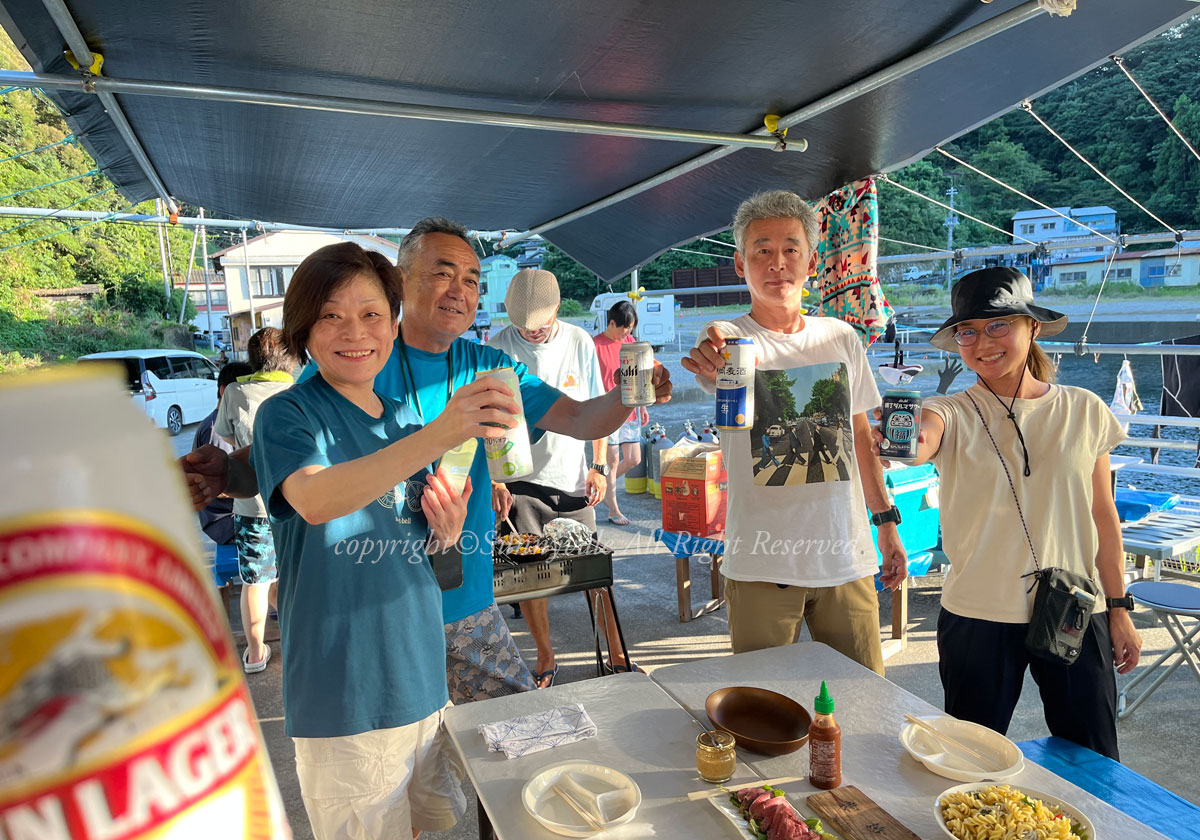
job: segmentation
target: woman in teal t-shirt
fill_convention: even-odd
[[[410,408],[373,390],[375,377],[390,355],[397,332],[400,286],[397,270],[380,254],[343,242],[315,251],[296,269],[283,303],[287,346],[303,361],[311,355],[321,373],[263,403],[256,417],[252,455],[277,546],[286,730],[294,738],[301,792],[317,839],[339,836],[409,837],[412,830],[445,830],[455,824],[465,808],[459,768],[440,726],[448,700],[440,593],[427,553],[453,548],[461,532],[471,491],[469,480],[459,496],[442,471],[432,475],[427,466],[470,437],[503,434],[504,428],[482,427],[480,423],[512,424],[516,407],[508,391],[490,378],[459,388],[438,418],[423,428]]]

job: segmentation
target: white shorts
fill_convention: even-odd
[[[454,827],[466,811],[466,800],[460,785],[466,772],[441,724],[447,705],[424,719],[405,726],[330,738],[294,738],[298,776],[303,800],[316,840],[409,840],[413,830],[441,831]]]
[[[613,433],[608,437],[608,442],[613,445],[627,443],[635,443],[640,441],[641,435],[640,411],[638,411],[634,418],[626,421]]]

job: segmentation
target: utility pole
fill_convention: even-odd
[[[954,184],[953,174],[950,174],[951,187],[945,193],[949,200],[950,211],[945,218],[944,223],[947,229],[947,250],[952,253],[946,259],[946,289],[950,290],[953,280],[953,270],[954,260],[952,255],[954,250],[954,229],[959,223],[959,219],[953,211],[956,196],[958,191]]]

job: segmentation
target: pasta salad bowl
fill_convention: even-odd
[[[1094,827],[1090,820],[1080,809],[1057,796],[1027,788],[992,782],[973,782],[952,787],[942,792],[933,803],[934,816],[945,837],[955,840],[990,840],[1002,837],[1044,837],[1050,840],[1097,840]]]

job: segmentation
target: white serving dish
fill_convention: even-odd
[[[708,798],[709,803],[721,813],[732,825],[737,836],[749,840],[757,840],[757,837],[750,828],[749,823],[742,815],[740,809],[731,802],[729,792],[721,791]],[[833,832],[830,826],[822,821],[824,835],[832,840],[840,840],[840,836]],[[809,817],[800,809],[785,795],[785,799],[794,812],[803,820]],[[738,787],[755,787],[754,782],[748,782]]]
[[[933,773],[961,782],[977,782],[987,780],[1003,780],[1015,775],[1024,768],[1023,754],[1013,741],[984,726],[943,715],[922,717],[925,722],[939,731],[968,746],[989,759],[995,771],[984,772],[977,769],[977,763],[967,754],[961,753],[915,724],[907,723],[900,731],[899,740],[908,753]]]
[[[1028,798],[1039,800],[1049,808],[1070,818],[1082,828],[1088,840],[1099,840],[1090,819],[1078,808],[1055,795],[1041,792],[1020,786],[1013,785],[1013,790],[1018,790]],[[956,793],[968,793],[988,787],[997,783],[993,782],[973,782],[948,788],[936,797],[933,803],[934,816],[945,837],[958,840],[957,836],[948,829],[942,816],[940,802],[945,795]]]
[[[550,831],[569,837],[591,837],[597,833],[574,809],[551,789],[556,785],[560,786],[591,814],[604,829],[628,823],[633,819],[642,801],[641,790],[628,775],[607,766],[586,762],[575,761],[562,763],[545,768],[526,783],[521,795],[523,805],[533,818]]]

